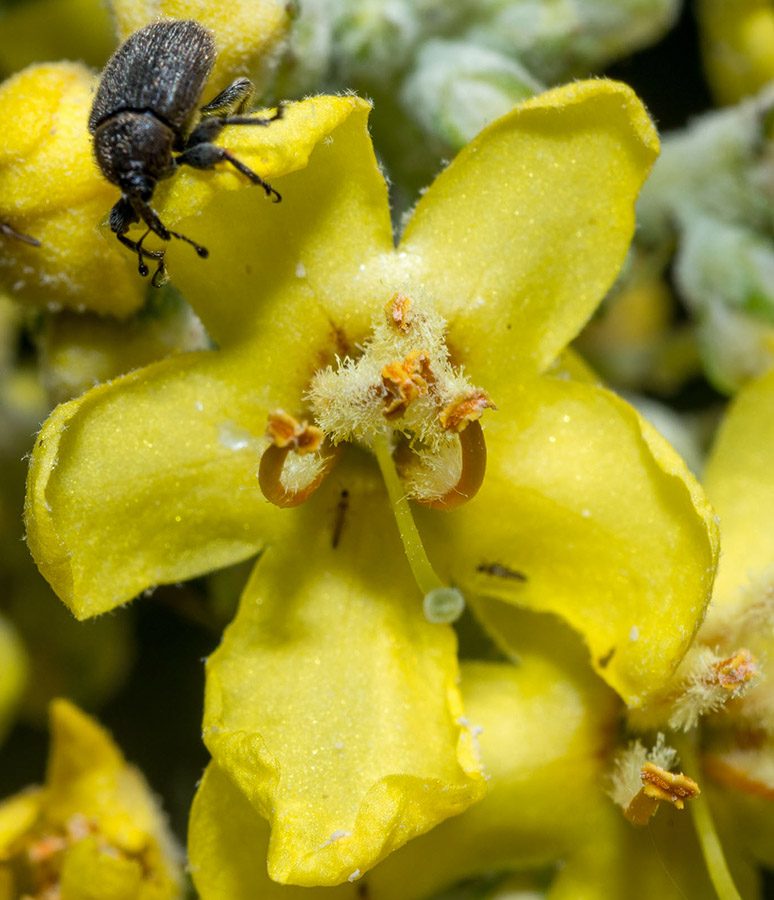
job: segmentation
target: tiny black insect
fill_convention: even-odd
[[[228,151],[211,143],[226,125],[267,125],[283,116],[282,106],[269,118],[244,116],[253,94],[253,84],[246,78],[238,78],[209,103],[197,110],[202,93],[213,66],[216,53],[214,37],[209,30],[192,19],[154,22],[133,34],[117,49],[104,68],[89,119],[89,131],[94,137],[94,152],[99,166],[107,180],[121,188],[122,196],[111,210],[108,224],[120,242],[138,254],[140,275],[148,275],[144,257],[157,260],[154,285],[164,272],[164,250],[147,250],[141,245],[151,231],[166,242],[173,237],[189,242],[201,257],[208,257],[208,251],[189,238],[165,227],[149,204],[158,181],[172,175],[183,163],[198,169],[212,169],[220,160],[229,162],[277,202],[282,200],[277,191]],[[125,236],[130,226],[142,220],[149,228],[137,242]]]
[[[35,247],[41,247],[41,242],[37,239],[18,231],[6,222],[0,219],[0,234],[13,238],[17,240]]]

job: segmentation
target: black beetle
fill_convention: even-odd
[[[19,232],[6,222],[0,219],[0,234],[13,238],[17,240],[35,247],[40,247],[41,243],[39,240],[26,234]]]
[[[120,188],[123,194],[110,211],[109,224],[119,241],[138,254],[140,275],[149,274],[143,257],[158,260],[154,284],[163,273],[164,250],[148,251],[141,245],[151,231],[166,242],[173,237],[189,242],[201,257],[208,257],[208,251],[185,236],[166,228],[149,204],[158,181],[173,174],[183,163],[198,169],[212,169],[220,160],[229,162],[278,202],[282,198],[272,187],[228,151],[211,143],[226,125],[267,125],[283,116],[282,106],[269,118],[243,116],[253,95],[253,84],[246,78],[237,78],[208,104],[196,109],[215,60],[216,50],[212,32],[194,20],[164,20],[145,26],[129,37],[106,63],[87,124],[94,139],[94,154],[105,178]],[[137,242],[125,236],[130,226],[142,220],[149,228]]]

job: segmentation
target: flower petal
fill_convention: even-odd
[[[706,466],[704,482],[708,495],[717,509],[723,529],[723,550],[713,597],[713,605],[725,605],[739,599],[739,591],[752,581],[771,581],[771,567],[774,562],[774,468],[772,464],[772,448],[774,444],[774,372],[756,381],[748,382],[737,395],[726,414]]]
[[[213,172],[182,171],[157,192],[160,215],[210,250],[209,260],[203,261],[179,241],[169,245],[167,256],[171,276],[221,347],[263,327],[256,315],[256,307],[323,307],[339,327],[358,340],[367,333],[374,307],[371,256],[393,249],[386,185],[378,169],[366,126],[370,104],[353,96],[314,98],[287,106],[284,118],[265,128],[235,127],[224,132],[222,143],[240,160],[270,182],[283,196],[282,203],[270,203],[260,187],[251,187],[244,177],[225,164]]]
[[[227,775],[214,763],[209,764],[200,783],[191,809],[188,838],[189,868],[200,900],[329,900],[355,900],[360,896],[357,882],[346,882],[338,886],[309,888],[280,884],[270,879],[267,872],[266,859],[270,835],[269,825]]]
[[[208,664],[204,739],[216,762],[273,826],[268,859],[270,877],[285,884],[332,885],[357,877],[403,843],[470,805],[484,792],[477,754],[469,730],[464,724],[457,680],[456,640],[450,627],[427,622],[373,463],[344,460],[314,498],[295,511],[295,536],[265,551],[243,595],[238,616]],[[343,489],[348,492],[348,519],[335,542],[330,533],[336,526]]]
[[[437,179],[419,203],[399,247],[413,260],[414,277],[436,296],[449,323],[449,341],[480,384],[485,383],[490,364],[506,362],[514,368],[543,370],[578,332],[612,283],[625,256],[634,228],[634,201],[658,151],[657,135],[640,101],[628,87],[616,82],[597,80],[577,83],[536,96],[485,129]]]
[[[556,612],[585,636],[597,672],[632,706],[639,706],[664,683],[681,659],[703,617],[713,579],[717,553],[716,522],[700,489],[672,449],[630,406],[610,392],[593,385],[542,377],[496,397],[499,412],[489,417],[485,434],[489,452],[487,476],[479,495],[464,507],[447,513],[422,512],[421,527],[441,573],[472,595],[487,595],[533,609]]]
[[[0,85],[0,127],[4,136],[0,150],[0,218],[41,242],[39,248],[1,236],[0,277],[15,298],[41,306],[62,306],[124,317],[138,309],[145,300],[146,286],[137,274],[130,254],[111,236],[109,243],[94,229],[120,195],[118,189],[108,183],[94,163],[90,136],[86,126],[96,78],[88,68],[71,62],[31,66]]]
[[[290,377],[290,398],[285,385],[274,387],[248,378],[257,361],[219,353],[204,352],[173,357],[95,389],[80,398],[58,407],[42,428],[30,466],[26,516],[28,543],[37,563],[52,587],[78,618],[87,618],[118,606],[150,586],[186,579],[251,556],[262,546],[267,534],[275,532],[280,512],[265,501],[258,487],[257,469],[264,442],[268,391],[278,406],[301,393]]]
[[[467,716],[478,732],[488,783],[487,796],[460,816],[455,816],[397,850],[354,885],[311,889],[281,887],[268,879],[264,861],[268,845],[269,827],[224,773],[213,763],[208,769],[194,800],[189,833],[189,852],[193,877],[202,900],[247,900],[276,897],[358,898],[357,885],[372,900],[421,900],[462,879],[490,872],[551,863],[566,857],[609,803],[597,784],[605,756],[605,746],[617,712],[618,700],[584,663],[578,666],[577,637],[540,617],[521,612],[525,634],[545,633],[544,647],[523,653],[519,665],[474,663],[462,666],[462,687]]]

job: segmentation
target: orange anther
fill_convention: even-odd
[[[385,306],[385,312],[389,323],[397,329],[400,333],[404,334],[408,332],[414,319],[414,315],[410,298],[398,292],[396,292],[391,299]]]
[[[300,423],[284,411],[279,410],[269,415],[266,431],[266,435],[271,441],[273,445],[281,449],[287,448],[295,451],[301,455],[316,452],[320,449],[324,435],[321,429],[304,421]]]
[[[475,389],[467,394],[455,400],[439,413],[439,421],[444,430],[459,433],[463,432],[470,423],[480,418],[486,409],[496,409],[495,405],[483,389]]]
[[[429,385],[436,381],[430,368],[430,361],[428,353],[422,349],[411,352],[402,363],[394,362],[384,366],[381,373],[383,387],[385,391],[385,407],[382,414],[388,419],[398,418],[404,414],[410,403],[418,397],[427,394]]]
[[[721,660],[713,665],[717,678],[717,683],[728,691],[732,691],[761,674],[756,660],[748,650],[741,648],[731,657]]]

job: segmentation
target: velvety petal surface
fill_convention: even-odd
[[[459,692],[455,637],[449,625],[432,624],[423,617],[421,597],[411,577],[384,492],[371,461],[356,458],[341,461],[316,497],[294,512],[294,537],[266,550],[243,594],[238,615],[208,663],[204,739],[217,764],[271,823],[268,870],[276,881],[307,885],[333,885],[355,879],[397,847],[467,807],[484,793],[477,748],[464,718]],[[347,518],[335,540],[331,531],[340,513],[342,491],[348,491]]]
[[[499,360],[520,371],[543,370],[582,327],[612,283],[625,256],[634,228],[634,200],[658,152],[658,139],[648,115],[630,88],[617,82],[598,80],[575,83],[534,97],[488,127],[440,175],[420,201],[400,243],[400,250],[407,254],[414,279],[433,294],[449,323],[449,343],[479,381]]]
[[[705,488],[720,517],[723,540],[723,550],[712,603],[722,606],[739,599],[739,590],[757,582],[763,590],[771,583],[774,560],[774,467],[771,462],[774,445],[774,372],[759,380],[745,385],[732,402],[725,416],[706,465],[704,480]]]
[[[716,566],[717,530],[713,515],[697,484],[669,445],[626,403],[610,392],[593,385],[543,377],[495,395],[499,411],[487,416],[488,467],[483,487],[475,499],[451,513],[418,512],[420,527],[440,575],[471,594],[496,597],[521,606],[556,613],[584,635],[597,672],[632,706],[639,706],[669,677],[684,653],[704,615]]]
[[[584,663],[578,666],[577,637],[558,624],[521,612],[526,636],[545,631],[544,645],[523,654],[519,665],[466,663],[462,669],[462,687],[466,716],[477,734],[488,780],[487,796],[461,815],[450,819],[390,855],[357,883],[309,890],[278,886],[268,879],[265,862],[269,828],[222,771],[211,764],[194,800],[189,833],[189,853],[194,881],[203,900],[247,900],[254,897],[342,898],[364,896],[356,891],[359,886],[371,900],[418,900],[436,895],[438,891],[462,879],[492,871],[551,863],[565,857],[610,803],[597,787],[605,746],[618,705],[615,697]]]
[[[257,470],[263,448],[267,409],[295,400],[300,392],[281,385],[271,389],[259,380],[247,380],[252,361],[221,353],[207,352],[174,357],[102,386],[58,408],[47,421],[38,438],[29,473],[26,519],[28,544],[46,579],[78,618],[87,618],[122,604],[150,586],[189,578],[253,555],[276,530],[280,511],[266,502],[258,487]],[[312,315],[304,323],[314,329]]]
[[[167,258],[170,274],[220,346],[243,339],[263,326],[255,308],[305,302],[308,308],[323,308],[342,333],[357,341],[365,336],[374,313],[389,299],[389,295],[374,305],[377,282],[372,260],[393,248],[386,184],[379,171],[366,127],[371,105],[355,96],[320,97],[288,105],[283,119],[263,128],[233,126],[218,141],[282,193],[282,203],[270,203],[261,187],[251,187],[246,178],[224,163],[215,171],[182,170],[156,193],[162,218],[209,249],[210,259],[200,260],[190,247],[176,240],[169,245]]]

